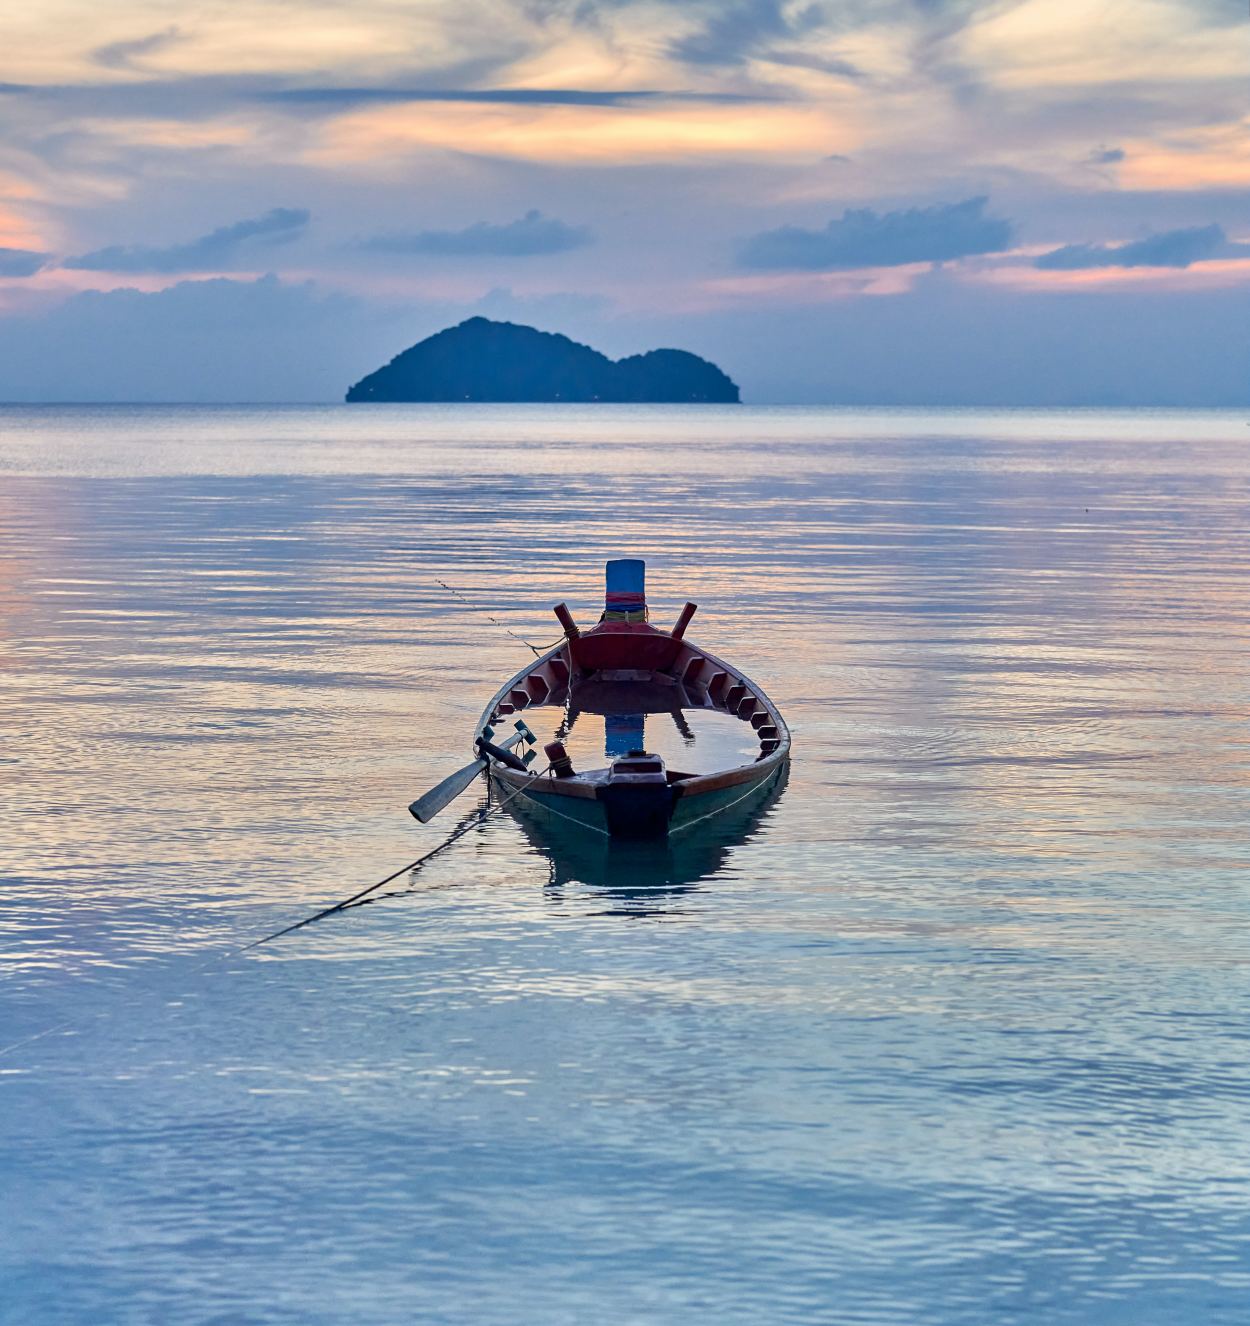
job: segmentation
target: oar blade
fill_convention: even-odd
[[[410,813],[420,822],[426,823],[467,788],[486,766],[486,761],[479,758],[449,776],[409,806]]]
[[[410,813],[422,823],[427,822],[459,795],[472,783],[477,774],[488,766],[487,758],[479,758],[449,776],[409,806]],[[520,730],[499,743],[499,753],[506,762],[511,762],[511,757],[506,753],[525,740],[534,741],[533,735],[521,721],[516,724]],[[524,765],[518,763],[517,767],[524,769]]]

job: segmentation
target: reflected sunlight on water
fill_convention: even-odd
[[[1241,1323],[1249,1307],[1245,1027],[1250,470],[1243,419],[1213,413],[427,408],[85,408],[0,410],[0,683],[7,733],[0,755],[0,934],[5,1045],[65,1021],[64,1029],[0,1058],[5,1114],[0,1322],[264,1321],[1030,1323]],[[485,614],[540,645],[558,635],[549,606],[564,598],[584,622],[600,600],[605,556],[646,555],[655,618],[700,603],[691,636],[759,679],[795,731],[794,767],[785,790],[740,823],[679,849],[631,855],[545,837],[505,813],[378,899],[242,957],[235,948],[416,858],[483,802],[478,788],[429,826],[413,824],[406,803],[461,763],[480,707],[528,655]],[[672,761],[721,750],[710,727],[691,749],[663,715],[651,726]],[[578,760],[602,755],[603,719],[584,718]]]

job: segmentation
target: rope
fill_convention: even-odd
[[[438,845],[415,860],[366,888],[303,919],[240,947],[229,949],[212,957],[187,975],[196,975],[221,961],[237,956],[303,928],[338,912],[360,905],[364,899],[406,872],[415,872],[505,807],[516,797],[526,791],[528,784],[523,784],[501,800],[465,820]],[[75,1020],[65,1020],[0,1048],[0,1057],[75,1025]],[[140,991],[131,995],[131,999],[141,998],[146,992]],[[548,772],[549,764],[535,776]]]
[[[538,648],[512,630],[479,605],[473,603],[458,591],[439,578],[433,577],[437,583],[467,606],[476,611],[481,611],[493,623],[498,626],[523,644],[539,657],[546,651]]]
[[[326,917],[349,908],[406,872],[414,873],[435,856],[444,851],[473,829],[478,827],[524,791],[527,785],[523,784],[495,805],[484,810],[476,818],[456,829],[440,844],[417,859],[348,898],[335,903],[310,916],[241,947],[235,952],[243,953],[291,933]],[[538,775],[547,771],[549,764]]]
[[[323,909],[313,915],[239,948],[217,955],[190,974],[196,974],[217,962],[246,952],[355,905],[406,872],[415,872],[507,804],[524,790],[523,786],[455,830],[440,844],[412,862],[348,898]],[[435,582],[471,609],[484,612],[489,620],[531,650],[539,658],[564,640],[564,636],[541,650],[440,578],[434,576]],[[0,1047],[0,1057],[73,1025],[73,1021],[64,1021],[8,1045]]]

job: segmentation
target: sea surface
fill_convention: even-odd
[[[330,1323],[982,1326],[1242,1326],[1250,1313],[1250,428],[1235,413],[1171,412],[331,406],[278,408],[53,407],[0,409],[0,1309],[3,1325]],[[550,605],[565,599],[582,624],[598,616],[606,557],[645,556],[653,618],[668,623],[688,597],[700,605],[689,635],[764,685],[795,733],[789,784],[756,813],[658,861],[543,838],[504,809],[362,905],[246,951],[244,946],[403,867],[486,807],[480,784],[425,827],[406,804],[465,761],[474,719],[501,681],[559,634]],[[647,729],[676,761],[686,739],[666,720]],[[587,715],[579,759],[605,736]]]

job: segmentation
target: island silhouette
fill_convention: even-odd
[[[347,390],[346,402],[475,402],[740,403],[739,387],[716,366],[692,353],[675,349],[658,349],[614,361],[592,348],[562,335],[477,316],[418,342]]]

